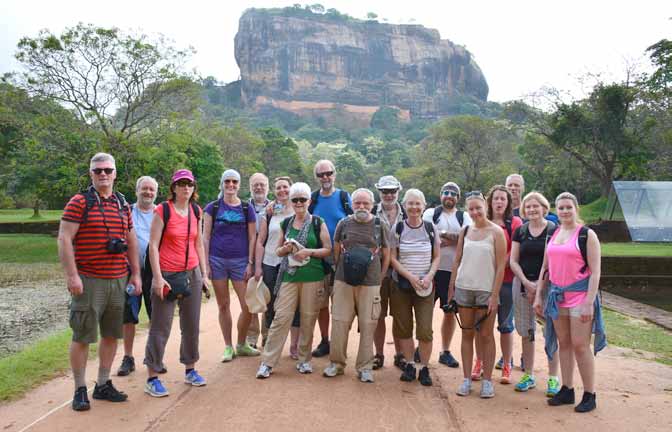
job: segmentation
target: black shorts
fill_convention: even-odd
[[[140,302],[138,309],[139,311],[142,306],[143,300],[144,297],[144,303],[148,318],[151,320],[151,314],[152,310],[151,303],[151,285],[143,284],[142,295],[132,298],[125,292],[125,297],[123,317],[123,324],[138,324],[139,321],[133,315],[131,307],[131,302],[136,301]]]
[[[451,277],[451,271],[446,271],[438,270],[434,277],[435,297],[435,301],[440,298],[439,308],[448,303],[448,293],[449,285]]]

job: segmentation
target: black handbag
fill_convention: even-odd
[[[399,274],[397,274],[398,281],[397,282],[397,287],[402,291],[410,293],[415,292],[415,290],[409,280],[405,278]]]
[[[192,292],[190,285],[190,281],[188,267],[190,234],[191,224],[191,205],[189,205],[187,215],[188,225],[186,245],[185,270],[180,272],[176,272],[168,275],[164,274],[164,278],[171,288],[166,297],[168,301],[180,300],[190,296]]]
[[[346,283],[353,286],[361,285],[364,281],[366,277],[370,263],[373,261],[374,257],[373,253],[367,248],[361,246],[357,246],[345,251],[344,254],[344,278]]]

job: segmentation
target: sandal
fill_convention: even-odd
[[[376,354],[374,357],[373,364],[373,370],[376,370],[382,368],[384,363],[384,355],[380,354]]]

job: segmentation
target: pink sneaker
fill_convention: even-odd
[[[507,364],[503,365],[501,378],[500,381],[501,384],[510,384],[511,382],[511,367],[509,363],[505,363]]]
[[[483,364],[481,360],[477,358],[475,362],[472,370],[471,377],[472,381],[478,381],[482,378],[483,374]]]

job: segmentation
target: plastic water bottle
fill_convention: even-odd
[[[134,296],[135,294],[135,285],[131,283],[129,283],[126,287],[126,293],[130,296]]]

